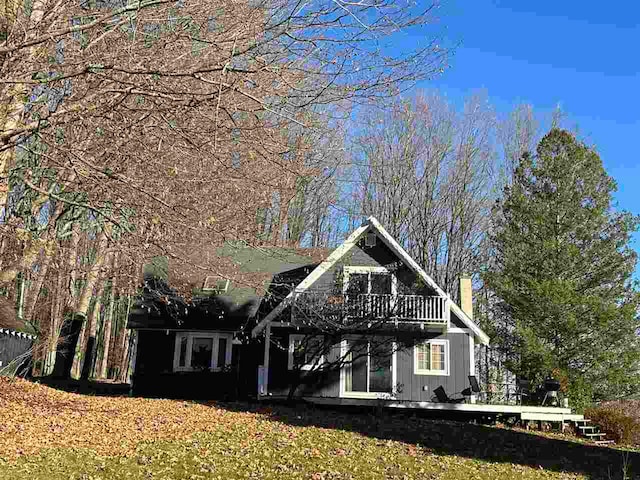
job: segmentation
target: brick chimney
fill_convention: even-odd
[[[467,275],[462,275],[459,280],[460,284],[460,306],[463,311],[473,320],[473,307],[472,298],[473,298],[471,277]]]

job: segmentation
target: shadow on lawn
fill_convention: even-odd
[[[426,416],[430,412],[386,412],[375,416],[373,409],[325,407],[302,404],[293,406],[240,402],[209,402],[199,402],[232,411],[262,413],[272,420],[295,426],[309,426],[350,431],[381,440],[392,440],[415,444],[441,455],[453,455],[492,462],[517,464],[559,472],[582,474],[592,479],[623,479],[640,478],[640,452],[629,452],[625,460],[625,452],[605,447],[527,433],[519,430],[496,428]],[[124,396],[129,394],[129,385],[75,380],[62,380],[44,377],[36,380],[51,387],[71,392],[94,395]],[[626,476],[622,475],[625,461],[627,465]]]
[[[126,383],[103,382],[90,380],[79,380],[53,377],[49,376],[30,378],[30,380],[56,389],[73,393],[77,393],[89,395],[108,396],[128,396],[130,392],[130,385]]]
[[[518,430],[497,428],[454,421],[429,418],[419,414],[411,414],[407,412],[387,413],[377,416],[370,412],[337,410],[329,407],[309,406],[288,407],[284,406],[252,407],[246,404],[215,404],[223,408],[240,411],[253,410],[267,415],[273,420],[297,426],[310,426],[351,431],[382,440],[393,440],[415,444],[441,455],[453,455],[493,462],[517,464],[554,471],[582,474],[594,479],[623,479],[640,478],[640,452],[624,452],[610,448],[533,434]],[[626,462],[626,477],[622,466]]]

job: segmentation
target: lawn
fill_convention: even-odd
[[[0,377],[0,479],[64,479],[229,479],[244,478],[329,480],[334,479],[457,479],[621,478],[623,451],[589,445],[564,438],[544,436],[518,431],[396,415],[375,416],[306,408],[262,407],[245,404],[207,404],[181,401],[119,397],[80,396],[21,380],[11,381]],[[631,451],[627,458],[635,472],[640,472],[640,454]]]

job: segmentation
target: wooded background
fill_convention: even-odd
[[[398,0],[340,1],[243,0],[226,2],[169,0],[0,0],[0,325],[38,333],[35,374],[50,374],[63,323],[80,318],[82,330],[72,374],[81,374],[87,338],[97,338],[97,355],[89,376],[124,380],[131,341],[125,320],[142,281],[143,266],[159,256],[169,258],[169,284],[188,300],[208,274],[247,284],[235,263],[215,255],[216,248],[235,240],[258,249],[266,246],[333,248],[367,216],[374,215],[456,302],[460,274],[475,274],[479,312],[489,316],[490,296],[478,274],[491,265],[492,208],[512,181],[522,155],[533,150],[547,128],[564,122],[561,111],[548,118],[521,104],[506,116],[498,116],[483,91],[470,95],[462,107],[451,103],[439,91],[412,91],[415,84],[443,73],[452,50],[440,33],[437,4]],[[389,40],[406,32],[419,33],[414,51],[392,52]]]

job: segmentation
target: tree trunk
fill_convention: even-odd
[[[75,347],[73,351],[73,359],[70,374],[72,378],[76,379],[80,378],[81,373],[83,353],[85,348],[86,343],[87,331],[87,326],[88,322],[84,319],[76,319],[76,317],[72,317],[73,321],[81,323],[80,329]]]
[[[78,253],[80,238],[79,230],[80,226],[78,222],[73,222],[72,229],[69,255],[67,261],[67,266],[69,274],[68,286],[69,292],[67,304],[74,312],[77,308],[76,302],[77,298],[76,284],[78,277]]]
[[[102,378],[107,378],[108,370],[108,361],[112,337],[113,314],[115,298],[116,280],[116,276],[111,276],[111,288],[107,308],[103,325],[103,347],[101,359],[99,367],[97,370],[97,377]],[[117,258],[114,258],[113,267],[114,274],[117,271]]]
[[[89,328],[89,335],[87,338],[87,323],[91,322],[87,319],[87,315],[92,297],[96,286],[103,273],[103,266],[108,259],[106,250],[108,241],[106,231],[107,225],[98,237],[96,247],[96,260],[89,270],[86,276],[86,281],[81,294],[78,299],[77,305],[73,312],[73,317],[83,321],[83,325],[73,361],[72,374],[73,378],[82,377],[85,371],[86,360],[83,362],[82,357],[85,350],[90,351],[93,355],[95,348],[95,332],[91,336],[91,328]],[[101,283],[98,288],[99,295],[102,295],[103,286]],[[86,345],[92,337],[91,345]]]
[[[130,346],[131,340],[131,330],[125,328],[123,336],[121,353],[118,364],[118,375],[117,380],[123,383],[127,381],[129,361]]]
[[[118,379],[121,381],[125,381],[128,369],[129,348],[130,342],[131,332],[127,327],[128,317],[131,305],[133,299],[133,295],[128,295],[126,299],[127,306],[125,312],[124,321],[122,327],[121,327],[120,354],[118,361]]]
[[[54,290],[54,296],[55,300],[52,301],[50,313],[50,321],[51,329],[48,346],[47,359],[45,364],[44,375],[48,375],[52,374],[54,368],[57,351],[64,319],[62,307],[63,307],[64,289],[65,272],[62,268],[56,277],[56,282]]]
[[[123,383],[131,383],[130,372],[130,367],[134,367],[132,368],[135,369],[135,357],[137,354],[137,331],[127,330],[126,342],[125,347],[123,366],[120,377],[120,381]]]
[[[106,231],[102,231],[98,237],[96,249],[96,260],[87,274],[86,279],[86,283],[80,296],[74,314],[86,318],[93,292],[99,277],[106,258],[106,251],[108,240]]]
[[[27,245],[20,258],[12,264],[8,265],[0,272],[0,286],[3,286],[15,280],[20,271],[24,272],[31,269],[38,259],[41,251],[44,250],[45,262],[48,262],[56,254],[56,223],[58,219],[62,214],[64,210],[64,203],[58,202],[54,211],[48,220],[46,229],[40,238],[34,238],[31,233],[24,231],[18,235],[28,236]],[[0,212],[3,208],[0,204]]]
[[[39,269],[36,275],[35,283],[31,289],[30,296],[27,295],[26,307],[24,311],[24,319],[29,322],[33,323],[33,317],[38,301],[41,290],[44,284],[49,267],[53,257],[53,255],[49,255],[45,254]]]
[[[96,301],[88,322],[88,336],[85,348],[83,365],[82,367],[81,380],[88,380],[90,377],[95,376],[97,347],[97,338],[98,324],[101,317],[102,297],[104,286],[105,285],[101,282],[96,295]]]

